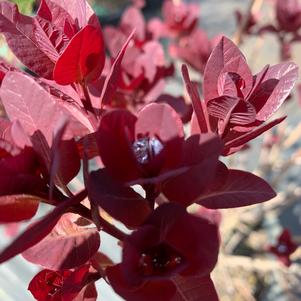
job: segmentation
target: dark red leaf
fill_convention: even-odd
[[[224,180],[224,185],[218,188],[213,186],[213,189],[205,192],[196,202],[201,205],[213,209],[231,208],[238,207],[247,206],[267,201],[271,199],[276,196],[276,194],[269,184],[261,178],[251,173],[243,171],[237,170],[229,170],[227,177]]]
[[[193,105],[194,112],[198,122],[199,127],[202,133],[206,133],[211,131],[208,119],[208,116],[205,114],[203,106],[198,92],[197,87],[190,79],[187,66],[186,65],[182,65],[182,73],[185,84],[186,85],[186,89],[189,95]]]
[[[29,219],[33,217],[36,213],[38,209],[40,200],[38,197],[29,195],[12,195],[8,196],[0,196],[0,223],[6,223],[17,222]]]
[[[177,289],[176,294],[170,301],[201,301],[199,300],[206,301],[220,301],[217,294],[213,283],[210,276],[205,276],[181,277],[179,276],[175,278],[174,277],[173,281]]]
[[[115,265],[117,266],[107,268],[106,272],[109,278],[111,284],[116,292],[127,300],[132,301],[166,301],[171,299],[175,292],[175,286],[170,280],[160,279],[156,281],[147,282],[140,287],[134,288],[127,283],[124,278],[120,269],[120,265]]]
[[[151,212],[148,202],[144,199],[130,187],[122,186],[122,184],[115,181],[111,178],[105,169],[102,169],[91,173],[88,184],[88,194],[92,202],[106,211],[109,215],[130,227],[136,227],[142,224]]]

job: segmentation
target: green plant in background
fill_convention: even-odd
[[[17,4],[19,8],[20,12],[22,12],[24,14],[30,14],[32,13],[33,5],[35,1],[36,0],[9,0],[12,2]]]

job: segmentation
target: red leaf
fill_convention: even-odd
[[[282,122],[286,117],[282,117],[262,125],[249,132],[248,132],[241,134],[236,138],[229,141],[225,143],[224,149],[223,151],[223,155],[228,155],[236,151],[237,147],[238,149],[240,148],[245,144],[251,140],[257,137],[264,132],[268,130],[274,126]]]
[[[63,215],[51,232],[42,240],[39,243],[22,253],[23,257],[27,260],[36,264],[38,264],[46,268],[54,270],[61,270],[75,268],[87,262],[98,250],[100,243],[100,239],[99,234],[96,228],[85,228],[77,226],[71,219],[71,216],[67,215]]]
[[[52,146],[53,132],[53,126],[61,120],[65,118],[69,121],[69,125],[67,131],[68,136],[83,135],[83,133],[87,132],[88,122],[83,123],[81,118],[79,122],[76,118],[79,113],[73,106],[69,106],[68,103],[59,103],[57,99],[53,97],[33,79],[28,76],[18,72],[8,72],[3,81],[0,91],[1,98],[7,114],[11,121],[18,120],[21,124],[28,135],[32,135],[38,131],[42,132],[47,141],[48,145]]]
[[[89,1],[83,0],[51,0],[51,3],[52,2],[63,8],[72,18],[74,22],[77,26],[78,28],[82,28],[89,24],[98,29],[100,29],[100,25],[97,17],[88,2]]]
[[[136,288],[128,284],[125,280],[122,272],[119,265],[115,265],[117,266],[109,267],[106,271],[108,276],[111,284],[116,292],[127,300],[136,301],[165,301],[170,300],[174,293],[175,288],[172,282],[167,279],[160,279],[152,281],[147,281],[142,285]]]
[[[186,65],[182,65],[182,73],[186,88],[192,102],[194,111],[197,118],[198,123],[199,127],[200,128],[202,133],[206,133],[211,131],[208,119],[204,112],[204,108],[202,105],[197,88],[197,86],[193,84],[190,79],[187,66]]]
[[[217,294],[213,283],[210,276],[205,276],[181,277],[179,276],[173,279],[173,281],[176,286],[177,290],[176,295],[170,301],[201,301],[199,300],[206,301],[220,301]]]
[[[59,5],[52,0],[41,0],[40,5],[37,12],[37,16],[38,16],[50,22],[57,28],[58,28],[68,36],[68,38],[72,38],[72,37],[75,33],[76,27],[75,29],[75,24],[72,18],[68,12]]]
[[[83,200],[87,194],[85,190],[75,196],[61,203],[52,211],[38,221],[33,224],[26,230],[22,234],[0,253],[0,264],[23,252],[37,243],[50,233],[58,221],[62,214],[64,214],[69,207],[77,204]]]
[[[130,187],[123,186],[118,182],[114,181],[107,173],[105,169],[92,172],[89,178],[88,191],[89,197],[93,203],[99,206],[116,219],[130,227],[136,227],[142,224],[151,212],[148,202],[144,199]]]
[[[54,139],[53,144],[51,150],[51,171],[50,173],[52,178],[56,177],[57,184],[59,185],[60,182],[64,185],[68,184],[78,173],[80,169],[80,158],[76,142],[75,143],[74,139],[68,140],[62,140],[67,126],[67,121],[59,129]]]
[[[207,140],[203,142],[199,142],[199,136],[191,136],[185,143],[183,152],[184,154],[182,165],[188,167],[188,170],[165,181],[162,186],[162,191],[169,201],[176,202],[187,206],[193,203],[201,194],[204,191],[214,178],[220,152],[222,147],[220,139],[215,136],[208,136]],[[199,176],[206,173],[206,177]]]
[[[77,82],[79,83],[84,81],[89,82],[95,80],[100,76],[104,66],[105,56],[104,46],[101,31],[90,25],[88,25],[82,29],[74,36],[57,61],[53,73],[54,80],[59,84],[66,85]]]
[[[137,119],[135,115],[125,110],[115,110],[103,115],[98,132],[96,137],[99,150],[99,154],[103,163],[108,169],[111,175],[116,178],[122,180],[127,181],[138,178],[140,174],[138,163],[132,150],[131,145],[135,138],[135,124]]]
[[[273,115],[278,109],[288,96],[293,88],[296,81],[298,77],[298,66],[293,63],[282,63],[269,67],[262,80],[262,84],[258,87],[257,91],[254,91],[255,95],[251,95],[249,101],[256,107],[257,111],[257,119],[260,120],[265,121]],[[268,99],[264,103],[260,97],[258,100],[256,93],[261,90],[261,86],[263,86],[267,81],[272,79],[276,80],[275,85],[269,95]],[[264,104],[262,107],[262,102]]]
[[[36,213],[38,209],[39,205],[39,198],[35,196],[27,195],[12,195],[8,196],[0,196],[0,223],[4,223],[17,222],[29,219],[33,217]]]
[[[181,120],[179,116],[169,105],[165,104],[159,104],[153,103],[146,106],[139,112],[137,121],[135,126],[136,134],[147,134],[151,137],[159,137],[164,143],[178,137],[184,137],[183,125]]]
[[[251,173],[243,171],[237,170],[229,170],[228,176],[224,181],[224,185],[218,188],[216,187],[212,187],[215,188],[204,193],[196,202],[199,204],[208,208],[215,209],[230,208],[247,206],[267,201],[271,199],[276,196],[276,194],[269,184],[261,178]]]
[[[215,48],[213,50],[208,60],[204,73],[204,82],[203,86],[204,90],[204,97],[206,101],[220,96],[218,90],[218,79],[221,72],[224,68],[230,61],[240,57],[243,59],[245,58],[238,48],[232,41],[225,37],[222,38]]]
[[[18,12],[17,5],[4,1],[0,3],[0,32],[3,33],[6,38],[8,45],[20,61],[32,71],[43,77],[51,79],[52,77],[52,71],[54,67],[54,62],[51,57],[50,57],[40,49],[39,43],[35,34],[37,28],[34,19],[23,15]]]

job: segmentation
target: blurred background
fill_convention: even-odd
[[[267,203],[239,209],[222,210],[221,232],[222,244],[220,259],[213,276],[221,301],[288,301],[301,300],[301,253],[300,246],[290,257],[292,263],[289,268],[282,264],[268,248],[279,243],[279,235],[287,228],[295,244],[299,246],[301,241],[301,114],[299,96],[296,89],[278,114],[279,116],[288,115],[287,119],[275,129],[256,140],[246,149],[235,156],[225,160],[227,164],[233,168],[252,171],[266,179],[278,191],[278,197]],[[274,35],[269,33],[262,35],[238,32],[237,14],[244,14],[250,11],[250,4],[261,26],[275,22],[274,1],[220,0],[196,0],[187,2],[197,2],[200,6],[199,26],[206,31],[210,38],[220,34],[235,38],[240,34],[239,44],[248,61],[254,74],[268,64],[275,64],[280,62],[280,48],[278,38]],[[19,256],[0,266],[0,301],[29,301],[34,299],[27,290],[29,282],[39,269]],[[121,0],[90,0],[103,26],[111,24],[118,24],[121,14],[133,1]],[[176,75],[168,80],[165,90],[181,95],[185,92],[179,70],[182,63],[179,59],[176,63]],[[118,262],[120,257],[120,251],[116,241],[107,235],[102,234],[102,251]],[[13,224],[8,227],[0,226],[0,248],[4,247],[20,231],[25,227]],[[161,0],[148,0],[142,11],[146,17],[160,16]],[[98,284],[99,300],[106,301],[122,300],[103,282]],[[33,13],[37,3],[33,0],[14,0],[22,12],[29,15]],[[18,63],[5,44],[5,40],[0,37],[0,56],[11,62]],[[301,60],[301,42],[295,42],[291,50],[291,59],[300,66]],[[44,215],[49,208],[44,204],[40,209],[38,216]],[[193,79],[200,81],[199,73],[191,69]]]

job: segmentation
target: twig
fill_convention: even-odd
[[[246,13],[243,18],[235,34],[234,33],[233,41],[239,46],[242,42],[243,35],[253,14],[255,14],[260,10],[263,0],[251,0]]]

